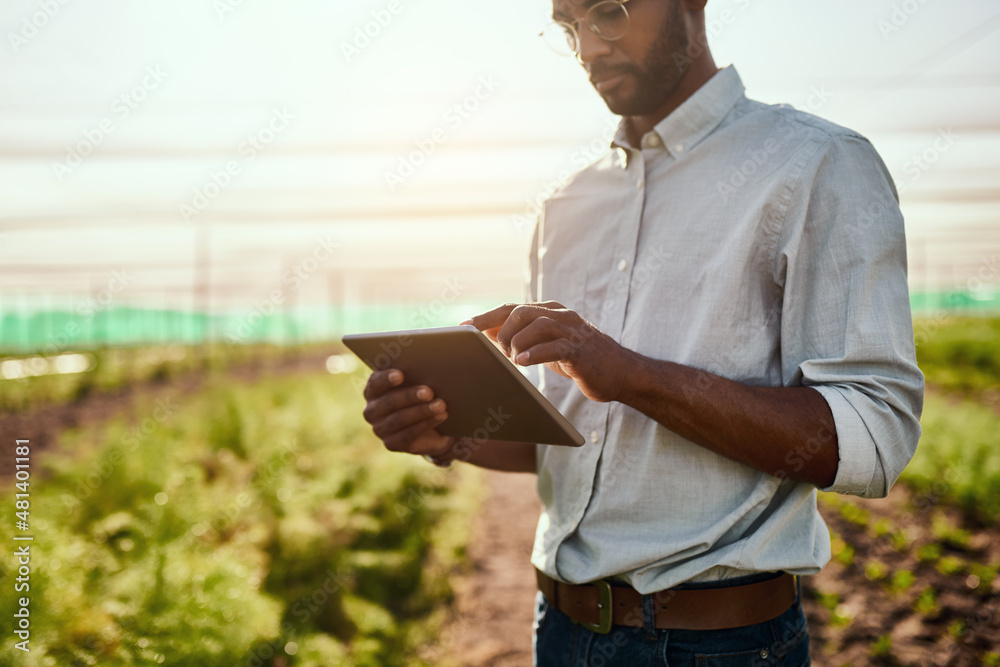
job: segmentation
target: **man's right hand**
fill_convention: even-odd
[[[405,452],[421,455],[441,456],[451,451],[455,441],[453,437],[440,435],[434,428],[447,418],[447,407],[441,398],[434,398],[433,391],[425,385],[403,387],[403,374],[398,368],[373,371],[363,392],[367,402],[363,413],[366,421],[371,424],[374,432],[390,451]]]

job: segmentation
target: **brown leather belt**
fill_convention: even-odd
[[[777,577],[761,582],[727,587],[683,590],[667,589],[653,594],[656,629],[713,630],[748,626],[768,621],[780,615],[790,608],[796,599],[796,581],[793,575],[784,573]],[[551,605],[568,615],[573,621],[596,632],[608,633],[613,625],[643,627],[642,596],[635,589],[603,580],[588,584],[574,585],[559,582],[536,570],[539,590],[545,595]]]

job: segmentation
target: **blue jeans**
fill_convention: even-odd
[[[794,604],[786,612],[767,622],[733,629],[702,631],[678,630],[654,630],[648,632],[642,628],[614,626],[608,635],[597,634],[572,622],[566,614],[552,607],[541,592],[537,592],[534,622],[534,666],[539,667],[715,667],[774,666],[804,667],[810,665],[808,630],[800,602],[801,587]]]

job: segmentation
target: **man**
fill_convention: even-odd
[[[536,611],[536,665],[809,664],[808,636],[794,576],[818,572],[830,557],[829,533],[816,508],[816,488],[871,497],[884,496],[916,450],[924,380],[916,365],[908,298],[903,225],[891,179],[871,145],[862,136],[807,114],[748,100],[734,68],[719,70],[705,44],[704,0],[553,1],[553,16],[604,102],[623,119],[610,151],[551,197],[540,216],[531,251],[530,303],[504,305],[468,321],[494,338],[517,364],[531,367],[544,394],[589,440],[581,449],[517,443],[457,443],[433,430],[447,417],[447,406],[427,387],[407,387],[399,370],[376,371],[367,383],[365,417],[389,449],[427,455],[441,465],[455,458],[498,470],[536,472],[543,506],[533,553],[540,589]]]

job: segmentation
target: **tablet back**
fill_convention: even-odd
[[[373,369],[397,368],[404,373],[404,386],[425,384],[447,403],[449,417],[435,429],[441,434],[478,440],[504,440],[545,444],[580,446],[585,441],[579,433],[494,345],[486,336],[470,326],[343,336],[343,343]]]

